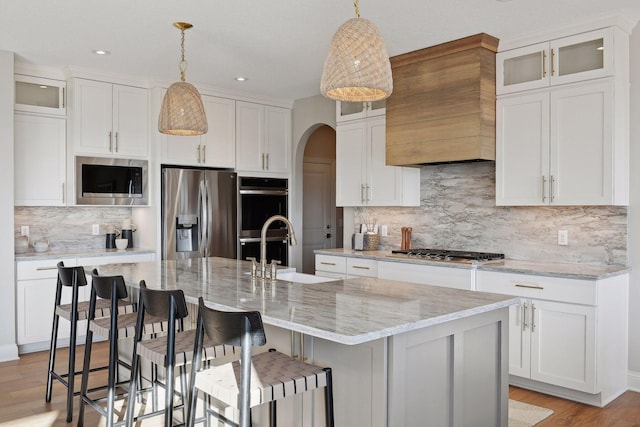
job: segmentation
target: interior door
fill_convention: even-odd
[[[331,214],[334,203],[332,195],[331,163],[316,163],[304,162],[303,173],[303,256],[303,273],[314,274],[315,270],[315,264],[314,249],[325,249],[335,247],[335,225]]]

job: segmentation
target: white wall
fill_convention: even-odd
[[[631,82],[630,97],[630,204],[628,211],[629,264],[632,268],[629,295],[629,368],[631,372],[629,383],[630,387],[640,391],[640,311],[637,307],[640,307],[640,29],[637,25],[632,33],[630,44],[630,76]]]
[[[310,135],[319,127],[323,125],[328,125],[335,129],[336,125],[335,102],[320,95],[297,100],[293,104],[292,136],[293,146],[293,165],[292,178],[289,186],[294,203],[290,208],[290,216],[298,241],[302,242],[304,237],[302,232],[303,168],[304,149]],[[296,268],[302,272],[302,244],[292,247],[290,265]]]
[[[0,248],[0,271],[2,275],[0,282],[0,326],[0,361],[13,360],[18,358],[18,350],[15,338],[15,311],[14,248],[14,191],[13,181],[14,177],[13,154],[14,150],[13,117],[14,83],[14,53],[0,50],[0,93],[4,94],[0,98],[0,150],[2,154],[0,158],[0,180],[3,184],[0,188]]]

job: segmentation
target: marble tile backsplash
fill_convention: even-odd
[[[16,207],[14,211],[15,219],[15,236],[20,235],[20,226],[27,225],[30,229],[30,241],[44,239],[48,240],[50,250],[84,249],[86,248],[97,249],[105,247],[106,224],[116,225],[119,229],[123,220],[132,216],[132,207]],[[100,224],[100,235],[92,235],[92,224]]]
[[[508,258],[524,260],[562,262],[579,262],[595,264],[627,264],[627,208],[614,206],[524,207],[501,207],[495,205],[495,164],[491,162],[467,163],[423,166],[421,170],[421,207],[365,208],[355,208],[354,217],[356,229],[363,218],[375,217],[377,223],[387,225],[389,237],[381,237],[380,247],[384,250],[399,248],[401,243],[401,226],[413,227],[412,246],[449,249],[461,249],[504,253]],[[568,231],[568,246],[559,246],[556,241],[559,229]]]

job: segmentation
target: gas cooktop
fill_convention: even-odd
[[[445,261],[470,262],[480,262],[504,259],[504,254],[496,253],[480,252],[438,249],[416,248],[417,249],[397,250],[392,250],[392,256],[402,258],[412,258],[428,260]]]

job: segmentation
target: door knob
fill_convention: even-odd
[[[327,233],[326,236],[326,238],[330,238],[333,236],[329,233]]]

